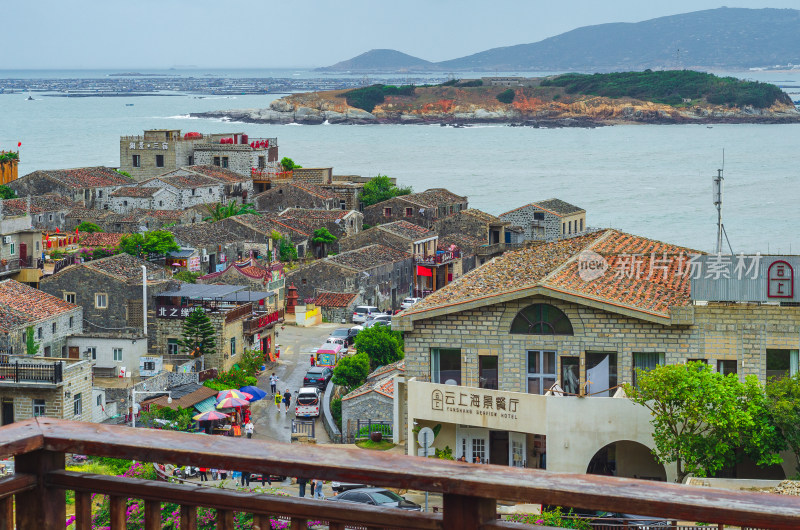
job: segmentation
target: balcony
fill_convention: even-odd
[[[253,167],[251,170],[251,176],[254,181],[274,181],[278,180],[285,181],[291,181],[293,176],[293,171],[283,171],[267,167],[265,168],[259,168]]]
[[[434,255],[415,255],[414,257],[416,264],[433,266],[448,263],[460,258],[461,254],[460,250],[454,250],[452,251],[439,251]]]
[[[283,321],[284,314],[283,309],[271,312],[258,312],[253,315],[243,323],[244,333],[249,334],[255,334],[267,327],[271,328],[277,323]]]
[[[731,491],[594,475],[565,474],[529,469],[464,463],[329,446],[296,445],[146,429],[38,418],[0,428],[0,457],[15,456],[15,475],[0,480],[0,528],[64,528],[66,517],[65,490],[75,491],[75,529],[91,529],[92,493],[110,495],[111,530],[126,529],[126,500],[143,499],[146,530],[161,528],[161,502],[180,504],[181,530],[197,528],[197,507],[216,508],[216,528],[223,530],[234,529],[234,512],[253,513],[255,527],[270,528],[269,517],[291,518],[291,529],[306,529],[308,520],[322,520],[332,530],[357,527],[371,530],[381,528],[465,530],[513,529],[548,530],[543,527],[498,521],[497,499],[527,503],[539,503],[662,517],[674,520],[685,520],[763,528],[787,529],[800,527],[800,497],[740,491]],[[410,512],[366,505],[277,496],[193,485],[65,471],[65,452],[150,462],[246,470],[255,472],[423,490],[443,494],[442,513]]]
[[[11,363],[7,362],[0,365],[0,383],[41,383],[53,385],[60,384],[63,380],[63,368],[60,362],[38,364],[17,362]]]

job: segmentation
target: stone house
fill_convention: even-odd
[[[90,361],[75,359],[57,359],[26,356],[11,356],[8,363],[0,364],[0,426],[39,416],[69,420],[91,422],[93,397],[91,366]]]
[[[14,190],[18,197],[42,195],[50,193],[54,193],[76,202],[82,203],[85,207],[103,209],[108,203],[110,193],[120,187],[129,185],[133,182],[110,167],[94,167],[54,170],[39,170],[26,175],[8,184],[8,187]]]
[[[429,228],[433,227],[434,223],[438,220],[468,208],[468,198],[459,196],[443,188],[433,188],[420,193],[398,196],[364,208],[364,222],[372,226],[399,220],[405,220],[415,224]]]
[[[147,187],[141,186],[127,186],[119,188],[110,194],[109,203],[109,209],[117,213],[124,214],[136,209],[150,209],[157,210],[161,209],[172,210],[178,209],[179,201],[179,195],[176,189],[172,187]]]
[[[279,213],[278,220],[294,219],[312,227],[311,232],[313,237],[313,231],[322,228],[327,228],[331,234],[340,239],[357,234],[362,230],[363,224],[363,214],[353,210],[325,210],[294,208],[289,208]]]
[[[224,270],[231,263],[252,257],[258,258],[268,256],[272,241],[262,242],[257,242],[227,230],[223,224],[219,222],[213,223],[199,222],[191,225],[178,225],[166,228],[175,236],[176,243],[183,247],[194,249],[198,252],[200,259],[198,272],[209,274]]]
[[[724,374],[755,375],[763,382],[769,375],[784,376],[797,372],[797,330],[800,325],[800,309],[794,305],[694,302],[686,263],[696,251],[612,230],[605,230],[504,254],[420,302],[393,320],[393,328],[404,332],[407,376],[417,380],[407,385],[407,429],[415,421],[424,426],[444,422],[435,447],[456,447],[456,455],[498,464],[540,467],[545,453],[547,470],[584,473],[610,469],[620,476],[674,480],[674,465],[662,466],[652,457],[653,442],[649,411],[626,400],[618,387],[624,383],[636,384],[636,370],[697,360]],[[741,463],[736,472],[755,478],[781,478],[795,463],[787,461],[780,467],[745,472],[752,464]],[[573,400],[563,396],[586,395],[592,399]]]
[[[163,267],[127,254],[119,254],[112,256],[66,267],[59,272],[43,279],[41,286],[41,290],[57,298],[82,307],[84,317],[83,326],[75,331],[91,333],[113,330],[122,333],[141,333],[143,329],[143,304],[142,265],[147,269],[147,282],[148,312],[151,318],[157,294],[174,284],[168,272]],[[154,338],[151,334],[147,340],[151,351],[156,345]]]
[[[242,173],[214,165],[194,165],[196,166],[184,167],[178,170],[202,175],[218,180],[223,186],[223,192],[224,202],[233,201],[240,203],[245,203],[252,202],[254,195],[253,181],[249,173]]]
[[[320,184],[320,187],[334,193],[338,197],[339,209],[350,210],[363,211],[363,204],[359,198],[364,189],[364,185],[372,179],[371,177],[363,177],[355,175],[332,175],[331,183],[325,184]],[[391,185],[397,185],[397,178],[389,178]]]
[[[70,335],[82,331],[84,313],[83,308],[71,301],[44,292],[13,280],[8,279],[0,281],[0,327],[3,333],[2,348],[6,354],[26,354],[26,329],[32,327],[35,341],[39,347],[38,354],[45,357],[68,357],[67,339]]]
[[[277,213],[289,208],[298,208],[327,210],[340,209],[340,199],[335,193],[312,184],[297,182],[283,182],[275,185],[269,189],[255,196],[253,201],[258,211]]]
[[[587,228],[585,210],[558,199],[548,199],[548,200],[531,203],[501,214],[500,218],[524,229],[524,239],[535,241],[554,241],[560,238],[583,234]]]
[[[72,231],[84,221],[88,221],[98,225],[107,232],[124,233],[137,233],[152,230],[162,229],[166,225],[189,225],[202,221],[202,215],[199,211],[191,208],[184,210],[157,210],[135,209],[123,214],[105,210],[97,210],[75,209],[66,215],[66,223],[67,231]]]
[[[181,168],[172,172],[141,182],[137,187],[144,187],[167,188],[175,193],[175,202],[171,204],[164,202],[163,209],[172,209],[183,210],[196,205],[224,203],[224,193],[226,185],[216,179],[194,171],[190,171],[185,168]]]
[[[227,218],[214,223],[244,239],[255,242],[261,242],[271,246],[271,236],[274,231],[290,240],[295,247],[299,257],[304,257],[309,246],[314,232],[303,223],[290,225],[288,220],[283,220],[262,215],[247,214]]]
[[[244,262],[240,263],[229,261],[223,270],[208,274],[197,278],[197,283],[208,284],[242,285],[256,291],[264,290],[274,292],[276,296],[269,301],[275,304],[274,310],[284,308],[285,292],[285,280],[284,267],[281,262],[275,262],[265,266],[258,263],[254,257]]]
[[[474,249],[478,266],[501,254],[507,250],[519,246],[511,243],[511,234],[505,232],[510,223],[492,215],[476,209],[466,209],[451,216],[438,220],[435,224],[435,229],[442,238],[453,235],[466,235],[484,241],[482,245]]]
[[[17,281],[35,286],[41,278],[42,272],[39,267],[43,248],[42,234],[40,230],[31,227],[31,217],[26,214],[15,216],[0,213],[0,279],[11,278]]]
[[[295,168],[292,172],[292,180],[298,183],[313,184],[317,185],[330,184],[333,178],[332,167],[319,167],[315,168],[306,167],[302,168]]]
[[[364,424],[370,421],[392,422],[394,417],[394,376],[405,374],[405,362],[401,360],[386,366],[380,367],[370,373],[365,384],[342,397],[342,435],[348,440],[353,440],[358,434],[359,419]]]
[[[362,303],[378,307],[382,310],[397,308],[405,297],[411,292],[412,287],[414,260],[412,254],[381,245],[371,245],[318,260],[310,264],[288,272],[286,281],[296,286],[300,300],[313,299],[319,292],[358,293]]]
[[[337,323],[350,321],[352,315],[355,307],[359,304],[360,299],[357,293],[348,293],[326,292],[318,292],[314,300],[315,306],[321,309],[323,321]]]
[[[32,228],[47,231],[64,230],[65,224],[65,215],[78,206],[76,202],[55,193],[14,199],[3,200],[0,209],[2,216],[16,217],[30,215]]]

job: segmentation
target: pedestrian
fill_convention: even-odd
[[[208,475],[207,477],[208,468],[200,467],[199,469],[200,481],[208,481]]]
[[[241,474],[241,485],[249,487],[250,483],[250,477],[251,473],[248,471],[242,471]]]
[[[305,494],[307,479],[303,478],[297,478],[297,483],[299,487],[299,497],[304,498]]]
[[[273,372],[270,377],[270,383],[271,393],[274,395],[276,393],[276,389],[278,378],[275,374],[274,372]]]
[[[246,436],[248,439],[252,438],[252,435],[254,431],[254,426],[252,422],[248,420],[248,421],[245,425],[245,432]]]
[[[217,480],[219,477],[219,473],[218,469],[214,468],[212,468],[211,471],[211,476],[212,480]]]
[[[321,499],[319,500],[324,500],[323,491],[322,492],[323,488],[324,481],[320,479],[317,479],[315,485],[314,494],[314,498]]]
[[[287,388],[283,396],[286,409],[285,412],[288,413],[291,402],[291,393],[289,389]]]
[[[275,393],[275,403],[277,411],[278,412],[280,412],[281,407],[281,403],[283,398],[282,394],[279,393]]]
[[[312,354],[310,357],[310,366],[313,367],[315,366],[315,356]]]

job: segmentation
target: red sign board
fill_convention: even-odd
[[[793,290],[794,286],[794,273],[793,269],[789,263],[781,260],[773,262],[768,269],[768,298],[793,298],[794,294]]]

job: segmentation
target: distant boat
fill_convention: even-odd
[[[31,98],[33,97],[29,95],[26,99],[26,101],[33,101],[34,99],[35,98]]]
[[[129,106],[134,106],[134,104],[132,103],[126,103],[125,106],[131,107]]]

